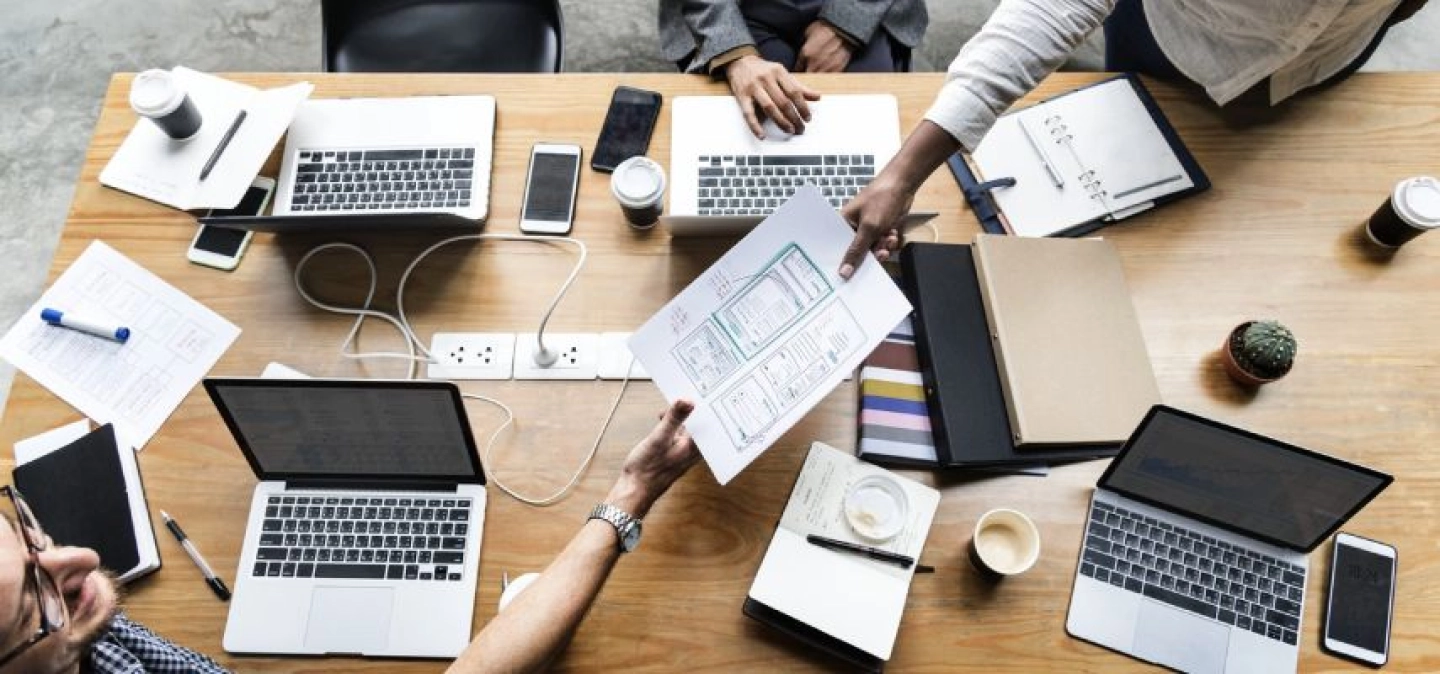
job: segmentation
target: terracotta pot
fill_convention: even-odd
[[[1221,349],[1222,359],[1226,372],[1233,380],[1242,385],[1254,388],[1275,381],[1280,378],[1260,378],[1246,370],[1239,364],[1234,355],[1233,346],[1238,336],[1255,321],[1247,321],[1235,327],[1226,337]]]

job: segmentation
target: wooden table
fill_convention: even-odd
[[[1165,402],[1391,472],[1399,479],[1345,528],[1397,545],[1402,560],[1390,670],[1440,670],[1440,465],[1429,456],[1440,443],[1440,234],[1420,238],[1391,258],[1375,255],[1357,238],[1359,226],[1400,178],[1440,171],[1440,75],[1365,75],[1276,111],[1221,114],[1195,93],[1155,84],[1152,90],[1215,183],[1211,191],[1103,231],[1118,246]],[[620,564],[558,667],[584,671],[826,669],[834,664],[741,616],[740,607],[810,441],[853,449],[855,392],[847,383],[724,490],[701,466],[682,479],[649,517],[642,549]],[[1066,636],[1063,627],[1086,501],[1104,461],[1058,468],[1045,478],[912,473],[945,491],[923,558],[939,571],[915,578],[891,669],[1077,670],[1142,668],[1142,664]],[[290,285],[293,264],[313,242],[258,236],[237,272],[227,274],[186,263],[192,216],[99,186],[98,174],[136,119],[126,103],[130,75],[112,79],[51,270],[51,280],[98,237],[244,328],[213,373],[250,376],[277,360],[316,375],[398,377],[404,368],[393,360],[356,364],[336,355],[350,320],[308,308]],[[621,83],[675,95],[723,93],[723,85],[682,75],[362,76],[272,74],[234,76],[261,87],[311,79],[318,97],[486,93],[499,103],[489,231],[515,232],[529,147],[536,141],[573,142],[592,149],[612,87]],[[591,261],[551,322],[556,331],[618,331],[636,327],[722,253],[722,243],[670,240],[662,230],[639,234],[625,227],[604,175],[584,170],[574,233],[590,245]],[[198,386],[139,457],[152,506],[175,514],[222,575],[233,580],[254,476]],[[439,253],[420,269],[406,304],[418,331],[532,331],[544,304],[574,260],[565,249],[533,244],[488,242]],[[664,402],[649,383],[632,384],[595,462],[571,498],[540,510],[496,493],[490,502],[474,629],[494,616],[501,574],[542,569],[613,482],[622,455],[650,426]],[[461,388],[498,397],[516,407],[518,427],[499,442],[489,465],[504,481],[532,494],[545,494],[568,478],[593,438],[619,383],[471,382]],[[228,658],[220,647],[225,613],[171,537],[160,535],[164,570],[134,585],[127,603],[130,614],[163,634],[244,671],[438,671],[440,662]],[[999,505],[1028,511],[1043,531],[1043,554],[1033,572],[995,587],[983,584],[967,567],[961,550],[978,514]],[[1230,385],[1214,355],[1233,324],[1268,316],[1292,326],[1301,345],[1291,376],[1252,395]],[[889,91],[899,97],[903,130],[916,125],[943,80],[939,74],[808,77],[824,93]],[[77,413],[22,374],[13,387],[0,442],[9,443],[78,418]],[[1356,668],[1318,650],[1329,545],[1316,552],[1302,630],[1302,671]],[[920,192],[915,207],[938,212],[942,240],[967,242],[978,226],[943,169]],[[314,287],[325,297],[356,302],[365,282],[363,264],[339,255],[316,261]],[[379,260],[383,296],[425,240],[361,239]],[[367,326],[360,347],[380,351],[401,344],[388,326]],[[661,116],[649,154],[665,163],[669,155],[669,111]],[[1093,80],[1095,75],[1056,75],[1037,94],[1045,97]],[[500,419],[492,409],[470,403],[477,437],[485,437]]]

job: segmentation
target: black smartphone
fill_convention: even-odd
[[[1395,589],[1397,553],[1392,546],[1342,532],[1335,537],[1330,573],[1329,593],[1325,613],[1322,646],[1331,653],[1375,666],[1385,665],[1388,658]]]
[[[659,93],[620,85],[615,89],[598,139],[592,155],[591,165],[594,170],[609,173],[628,158],[646,153],[662,104],[662,97]]]

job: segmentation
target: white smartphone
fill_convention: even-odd
[[[579,145],[537,143],[532,150],[528,171],[520,227],[523,233],[561,235],[569,232],[573,222],[582,151]]]
[[[252,237],[253,232],[200,225],[187,253],[187,258],[194,263],[228,271],[236,268]],[[227,216],[262,215],[269,202],[277,184],[273,178],[257,177],[248,188],[244,196],[234,209],[211,209],[208,216]]]
[[[1322,644],[1328,652],[1375,666],[1384,665],[1388,659],[1396,580],[1397,552],[1389,545],[1342,532],[1334,540]]]

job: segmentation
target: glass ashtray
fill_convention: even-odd
[[[853,530],[862,537],[872,541],[884,541],[895,537],[904,527],[908,520],[908,500],[902,486],[893,477],[877,474],[865,477],[854,483],[847,492],[844,504],[845,517]]]

